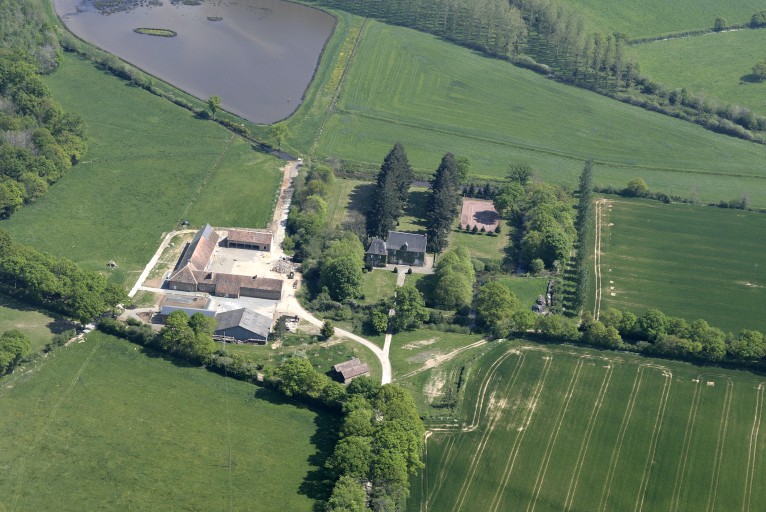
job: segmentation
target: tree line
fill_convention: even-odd
[[[594,242],[594,222],[595,224],[593,197],[593,162],[588,160],[579,178],[577,213],[575,221],[575,226],[577,234],[577,249],[574,264],[574,296],[572,301],[573,311],[580,311],[584,304],[590,273],[590,248]]]
[[[20,51],[0,50],[0,142],[0,216],[7,217],[23,204],[42,196],[47,190],[49,185],[58,181],[74,163],[80,159],[85,149],[86,128],[84,120],[77,114],[65,113],[57,102],[52,99],[37,70],[37,64],[31,56]]]
[[[31,56],[38,71],[46,73],[55,69],[59,63],[60,53],[60,47],[53,27],[48,21],[41,2],[37,0],[3,0],[0,4],[0,48],[10,50],[20,50]]]
[[[83,270],[70,260],[55,257],[32,248],[15,242],[7,231],[0,229],[0,290],[21,300],[87,323],[105,313],[112,311],[116,305],[126,303],[128,299],[126,292],[121,286],[108,282],[106,278],[98,273]]]

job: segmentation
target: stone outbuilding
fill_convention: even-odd
[[[335,378],[344,384],[348,384],[353,379],[360,376],[369,376],[370,372],[368,365],[366,363],[362,363],[359,358],[356,357],[342,363],[337,364],[333,366],[333,373]]]
[[[273,234],[269,231],[249,230],[235,229],[229,229],[225,241],[226,248],[236,248],[263,251],[269,252],[271,249]]]

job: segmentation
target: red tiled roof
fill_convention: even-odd
[[[227,240],[232,243],[255,244],[272,244],[272,232],[261,231],[232,229],[228,231]]]

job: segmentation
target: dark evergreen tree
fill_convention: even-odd
[[[409,164],[404,147],[397,142],[385,158],[378,174],[376,188],[373,198],[372,206],[367,215],[367,232],[372,237],[386,238],[388,231],[394,229],[400,216],[406,204],[409,188],[414,178],[413,170]]]
[[[441,163],[432,182],[431,193],[429,198],[427,227],[428,247],[428,252],[441,252],[446,248],[450,231],[454,221],[459,213],[460,199],[460,188],[459,172],[456,157],[451,153],[447,153],[443,158]]]

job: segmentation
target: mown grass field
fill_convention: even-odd
[[[766,9],[766,3],[762,0],[732,0],[724,2],[717,0],[702,0],[692,1],[686,0],[671,2],[660,0],[647,0],[640,2],[597,0],[571,0],[568,4],[587,19],[589,29],[606,34],[621,32],[632,38],[647,37],[700,29],[712,28],[717,17],[722,16],[731,24],[748,23],[753,13]]]
[[[642,358],[627,354],[605,353],[566,347],[501,342],[464,372],[458,423],[429,425],[425,471],[413,484],[410,511],[505,510],[565,511],[660,510],[687,511],[764,510],[766,497],[757,490],[766,468],[766,429],[761,428],[765,379],[750,374]]]
[[[375,269],[362,275],[362,292],[365,298],[358,301],[364,304],[373,304],[385,299],[393,297],[396,289],[396,282],[398,274],[392,272],[385,269]]]
[[[419,329],[412,331],[404,331],[393,335],[390,354],[395,379],[410,378],[430,360],[435,358],[442,357],[454,351],[468,346],[482,339],[481,334],[466,334],[450,333],[425,329]]]
[[[766,317],[762,314],[766,303],[766,242],[763,236],[766,231],[766,215],[744,211],[678,204],[666,205],[657,202],[609,198],[612,208],[603,208],[601,261],[602,291],[601,311],[609,307],[624,308],[640,313],[649,308],[658,308],[669,315],[692,319],[703,318],[712,325],[734,331],[744,328],[766,331]]]
[[[494,279],[505,286],[516,295],[519,300],[521,308],[530,309],[535,303],[538,297],[546,294],[548,282],[548,278],[544,277],[499,277]]]
[[[501,233],[496,236],[480,233],[475,234],[453,230],[449,237],[449,248],[464,247],[469,251],[472,258],[478,259],[484,262],[490,262],[501,263],[505,256],[505,248],[509,245],[510,241],[508,234],[510,227],[507,221],[501,220],[500,224],[501,228]]]
[[[187,111],[100,71],[87,62],[66,54],[59,69],[44,79],[54,96],[67,111],[81,113],[88,123],[88,150],[81,164],[75,167],[40,200],[21,209],[4,224],[18,240],[45,251],[70,258],[88,269],[105,271],[108,260],[115,260],[120,267],[110,272],[115,280],[130,285],[156,249],[163,233],[174,229],[182,219],[188,218],[192,225],[238,225],[264,227],[270,219],[280,176],[278,159],[251,150],[251,146],[215,124],[197,120]]]
[[[642,73],[667,87],[680,89],[685,87],[691,94],[702,94],[706,97],[718,100],[724,104],[733,104],[746,107],[761,115],[766,115],[766,82],[760,82],[752,76],[752,65],[766,57],[766,30],[743,30],[690,38],[670,40],[631,47],[629,53],[640,62]]]
[[[652,188],[686,196],[695,194],[703,200],[717,200],[752,190],[753,204],[766,205],[766,147],[715,134],[692,124],[619,103],[580,89],[565,86],[498,60],[489,59],[417,31],[368,21],[348,70],[336,107],[330,111],[316,146],[316,157],[338,157],[376,169],[397,139],[403,141],[413,166],[419,171],[433,173],[446,151],[470,158],[473,176],[498,178],[504,176],[510,163],[528,163],[537,171],[538,179],[573,185],[587,158],[596,159],[595,180],[597,184],[623,186],[633,177],[642,176]],[[299,151],[309,152],[301,125],[292,123],[290,143]]]
[[[93,332],[83,344],[74,344],[51,355],[33,372],[0,380],[0,468],[0,508],[4,510],[49,510],[53,503],[58,510],[296,510],[311,511],[329,490],[317,472],[334,442],[336,419],[296,405],[267,390],[176,363],[124,341]]]
[[[73,328],[72,323],[49,312],[44,312],[26,304],[21,303],[5,295],[0,295],[0,334],[8,330],[17,329],[26,334],[30,340],[33,351],[37,351],[52,340],[53,335]]]

